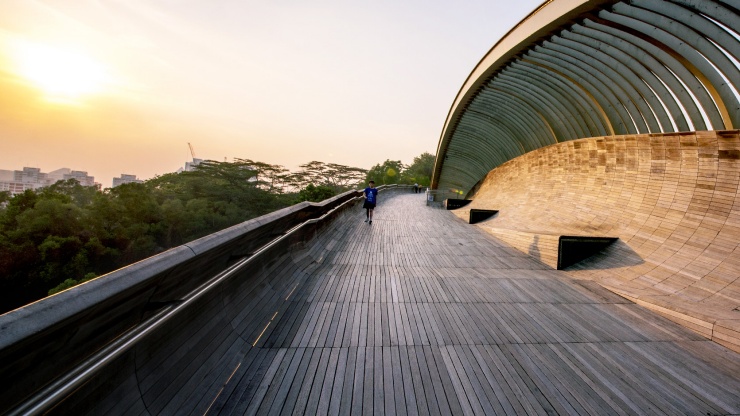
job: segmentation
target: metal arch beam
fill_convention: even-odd
[[[469,172],[479,177],[487,173],[491,162],[501,164],[524,153],[523,149],[513,146],[506,148],[499,146],[500,142],[514,144],[507,140],[508,133],[503,125],[482,118],[477,120],[465,120],[469,124],[474,123],[478,126],[475,131],[465,131],[456,137],[457,143],[451,147],[448,153],[465,161],[466,166]],[[481,115],[467,114],[472,118]]]
[[[467,135],[472,135],[480,137],[478,143],[488,145],[491,140],[487,138],[492,138],[499,145],[492,148],[490,152],[481,152],[473,145],[474,152],[470,154],[473,154],[477,160],[481,155],[481,153],[486,153],[492,161],[499,158],[506,160],[520,155],[524,153],[522,149],[518,146],[513,145],[511,141],[501,139],[507,136],[499,134],[503,126],[498,125],[492,120],[483,118],[478,114],[469,112],[465,114],[468,119],[464,121],[464,125],[475,130],[466,130],[462,132],[459,137],[463,138]],[[455,148],[464,152],[466,147],[465,141],[461,141],[459,146]]]
[[[715,0],[720,3],[721,3],[729,9],[733,10],[734,14],[740,15],[740,8],[736,1],[737,0]]]
[[[482,140],[478,137],[472,135],[469,137],[461,137],[472,144],[469,146],[464,146],[453,149],[450,149],[450,154],[465,160],[465,167],[472,172],[474,176],[481,176],[488,172],[489,162],[493,160],[500,164],[510,159],[504,155],[500,154],[495,157],[490,157],[495,154],[495,143]],[[484,137],[500,137],[499,133],[492,130]]]
[[[647,12],[640,13],[639,18],[635,16],[636,10],[625,5],[615,4],[613,8],[614,12],[603,11],[599,12],[599,17],[630,27],[641,33],[648,39],[655,39],[669,47],[675,58],[690,70],[702,83],[712,97],[723,119],[723,126],[711,126],[716,129],[732,129],[734,124],[740,126],[740,107],[731,88],[714,67],[706,58],[684,40],[650,23],[639,19],[645,17]],[[733,109],[732,114],[728,109]]]
[[[511,147],[515,142],[508,137],[512,133],[501,125],[495,123],[502,119],[492,120],[482,114],[472,114],[470,108],[455,135],[455,140],[448,150],[448,155],[454,155],[454,159],[446,159],[449,164],[452,160],[464,162],[469,168],[464,175],[458,171],[445,173],[446,181],[439,184],[440,188],[451,187],[457,189],[463,189],[477,182],[479,177],[473,181],[472,171],[480,172],[480,177],[486,174],[492,162],[497,165],[527,152],[522,145],[516,141],[517,146]],[[495,150],[506,150],[503,148],[510,148],[503,154]],[[501,109],[508,110],[509,106],[505,106]],[[500,100],[500,95],[492,98]],[[483,119],[476,120],[475,115]]]
[[[571,29],[575,33],[580,34],[614,46],[616,48],[623,51],[636,60],[658,79],[660,84],[665,83],[665,87],[677,98],[680,104],[676,104],[675,100],[670,100],[676,108],[669,107],[672,116],[677,125],[679,131],[687,131],[691,130],[681,108],[685,110],[696,130],[704,130],[706,126],[699,110],[694,100],[685,89],[676,76],[647,51],[639,46],[605,32],[587,26],[576,25]]]
[[[498,71],[501,66],[543,39],[555,30],[569,24],[573,19],[577,19],[585,13],[598,10],[601,6],[613,4],[614,0],[558,0],[545,3],[527,16],[501,39],[491,49],[478,63],[460,88],[448,112],[436,151],[438,157],[444,155],[461,115],[483,85]],[[432,180],[432,188],[439,179],[444,159],[435,164]]]
[[[492,123],[493,126],[504,133],[502,136],[498,136],[499,140],[502,137],[507,141],[511,143],[516,152],[512,152],[512,154],[516,154],[517,152],[521,152],[520,154],[526,153],[523,142],[524,136],[521,134],[523,130],[519,130],[516,126],[509,122],[509,120],[503,119],[499,116],[492,116],[491,114],[470,110],[474,116]],[[508,139],[512,137],[516,140],[513,141]],[[516,146],[513,145],[516,142]]]
[[[740,35],[740,16],[737,8],[732,9],[730,5],[724,6],[716,2],[712,2],[704,0],[671,0],[681,5],[686,8],[710,17],[712,19],[720,23],[731,30]]]
[[[492,123],[488,123],[484,120],[478,120],[481,126],[472,131],[467,131],[459,134],[456,138],[457,143],[449,149],[448,156],[462,160],[465,164],[466,170],[455,183],[463,186],[466,182],[466,178],[470,178],[481,177],[487,173],[491,162],[501,164],[523,153],[518,149],[512,149],[508,152],[504,152],[502,148],[496,146],[497,143],[505,141],[506,133],[501,127]],[[456,178],[448,178],[449,181]],[[467,119],[466,123],[472,122]],[[514,154],[510,154],[513,150]]]
[[[530,86],[522,85],[516,80],[506,77],[496,78],[496,85],[500,90],[524,100],[530,103],[533,107],[537,109],[537,113],[541,114],[552,128],[555,133],[555,137],[558,142],[569,140],[573,137],[577,137],[577,133],[567,121],[567,117],[555,107],[550,104],[547,100],[540,95],[540,93]]]
[[[660,128],[659,123],[650,106],[638,88],[641,81],[630,71],[621,72],[611,68],[608,56],[606,59],[602,54],[596,53],[596,57],[590,55],[595,51],[559,36],[554,36],[553,41],[544,45],[562,53],[569,54],[599,71],[617,86],[623,90],[628,98],[627,102],[623,101],[629,111],[631,106],[633,110],[629,112],[633,119],[638,123],[638,128],[642,123],[645,127],[640,133],[649,133],[660,132]]]
[[[520,60],[511,64],[507,70],[512,74],[517,75],[526,82],[537,85],[544,90],[548,91],[551,96],[557,101],[558,107],[565,109],[571,109],[572,118],[580,124],[581,128],[586,135],[591,136],[602,135],[604,131],[599,129],[601,120],[593,118],[594,111],[580,96],[577,92],[570,90],[566,90],[557,77],[549,78],[542,76],[542,68],[535,66],[528,66]]]
[[[475,166],[480,166],[482,171],[486,172],[488,163],[491,161],[502,163],[517,155],[514,149],[505,150],[495,145],[504,136],[500,128],[492,125],[485,130],[479,130],[475,132],[466,132],[457,137],[460,142],[456,147],[450,149],[450,154],[463,158]]]
[[[527,131],[519,122],[519,120],[512,119],[512,114],[508,113],[508,114],[502,109],[491,110],[492,112],[486,112],[481,109],[474,109],[472,108],[467,111],[471,112],[480,117],[488,118],[493,122],[497,123],[508,132],[510,137],[513,137],[522,153],[527,153],[524,144],[528,142],[525,134]]]
[[[571,65],[568,61],[559,56],[534,50],[530,50],[523,58],[523,60],[531,61],[537,64],[551,68],[555,71],[563,74],[572,79],[580,86],[589,91],[607,115],[609,120],[611,129],[617,134],[632,134],[638,131],[632,122],[624,107],[610,88],[601,80],[595,77],[590,73],[575,65]]]
[[[557,80],[565,89],[569,89],[584,102],[583,106],[589,109],[592,119],[599,121],[601,126],[601,135],[615,135],[610,118],[606,110],[601,104],[599,99],[582,84],[575,79],[549,65],[539,62],[535,59],[531,59],[528,55],[516,62],[521,65],[532,69],[537,68],[541,71],[545,72],[545,78]],[[614,114],[614,118],[618,119],[618,115]]]
[[[569,31],[564,31],[561,36],[593,50],[594,55],[603,56],[605,60],[610,58],[618,64],[615,69],[623,74],[628,72],[631,76],[625,77],[633,82],[637,90],[648,103],[659,122],[663,132],[675,132],[672,121],[682,120],[686,130],[688,126],[682,113],[675,100],[663,83],[659,81],[655,75],[641,64],[637,58],[598,40]],[[624,68],[625,72],[619,71]]]
[[[474,109],[482,113],[487,112],[498,112],[506,114],[508,123],[513,125],[517,131],[522,133],[516,136],[521,148],[526,152],[541,147],[531,145],[531,137],[528,137],[524,134],[527,130],[527,125],[531,126],[535,123],[543,123],[536,113],[534,109],[526,106],[519,102],[511,102],[501,106],[502,102],[499,92],[485,88],[481,91],[476,99],[475,104],[470,107],[469,111]],[[540,128],[530,129],[539,140],[542,138]],[[541,125],[545,128],[549,130],[549,126]],[[512,111],[512,107],[516,108],[516,111]]]
[[[469,190],[491,169],[513,156],[549,141],[548,133],[558,140],[608,133],[674,131],[700,128],[711,124],[711,128],[731,128],[740,114],[738,99],[740,39],[738,29],[740,10],[735,0],[548,0],[513,29],[486,54],[463,84],[450,109],[440,138],[431,186],[455,183],[458,189]]]
[[[647,125],[640,115],[639,119],[635,119],[635,115],[640,113],[637,107],[624,90],[621,85],[615,82],[604,83],[605,88],[615,99],[614,105],[616,109],[621,106],[626,125],[631,125],[630,133],[647,133],[648,129]],[[553,59],[559,60],[571,65],[574,70],[577,69],[589,75],[589,78],[597,80],[604,79],[609,79],[606,75],[583,60],[590,58],[584,54],[580,54],[578,58],[570,55],[566,49],[550,43],[546,45],[535,47],[534,51],[548,55]]]
[[[441,182],[440,182],[438,187],[444,189],[459,189],[466,187],[466,183],[476,183],[472,181],[479,180],[475,176],[471,175],[469,171],[460,168],[461,164],[457,163],[454,157],[446,159],[447,163],[444,168],[445,170],[445,179]]]
[[[732,61],[716,46],[713,38],[711,41],[703,36],[699,31],[680,22],[648,9],[630,6],[622,3],[614,5],[614,10],[619,13],[635,18],[639,15],[639,19],[655,26],[669,33],[680,39],[686,44],[690,46],[712,64],[731,84],[727,87],[734,88],[736,92],[740,90],[740,73]],[[685,15],[691,12],[684,11]]]
[[[532,140],[523,140],[521,144],[526,152],[557,142],[553,130],[547,123],[545,119],[526,103],[515,100],[508,101],[502,96],[493,91],[482,90],[480,96],[480,105],[484,107],[493,106],[508,116],[511,122],[524,131],[528,125],[533,127],[530,131],[536,139],[538,146],[532,144]]]
[[[497,87],[511,94],[526,98],[532,103],[547,120],[550,125],[559,127],[556,131],[556,137],[558,142],[569,140],[584,134],[578,125],[573,124],[570,117],[554,104],[552,99],[536,85],[526,84],[512,76],[502,73],[497,77],[496,82]]]
[[[682,23],[685,27],[690,28],[701,34],[707,39],[711,39],[711,43],[717,44],[737,60],[740,59],[740,44],[730,34],[710,20],[691,10],[669,2],[652,0],[631,0],[631,5],[637,7],[648,10],[654,11],[675,21]],[[738,83],[734,85],[738,88]]]
[[[530,114],[537,116],[542,123],[546,126],[552,139],[548,144],[553,144],[558,142],[556,133],[552,125],[546,117],[531,103],[521,97],[506,90],[498,88],[498,86],[494,88],[489,86],[486,90],[490,93],[494,93],[508,105],[513,103],[517,103],[527,108],[530,112]]]
[[[542,82],[551,83],[556,90],[567,100],[573,102],[575,107],[582,110],[578,113],[587,115],[584,120],[589,126],[589,134],[593,136],[610,134],[609,129],[609,123],[605,113],[596,100],[572,80],[567,78],[561,73],[556,72],[551,68],[536,64],[525,59],[521,59],[511,65],[511,67],[526,72],[535,79],[542,80]]]
[[[491,120],[481,118],[478,114],[471,112],[467,112],[464,117],[466,119],[461,121],[461,128],[458,137],[466,137],[466,135],[478,135],[482,137],[487,137],[491,129],[495,127],[495,123]],[[505,159],[508,158],[515,157],[523,153],[519,146],[515,145],[509,141],[503,141],[499,140],[496,155],[502,154]],[[464,141],[460,143],[464,146]]]
[[[690,101],[694,101],[694,97],[708,118],[711,125],[718,126],[723,125],[722,117],[712,98],[704,86],[674,55],[667,52],[668,47],[655,41],[647,41],[639,34],[628,28],[616,23],[598,18],[589,19],[583,21],[584,26],[617,37],[646,50],[648,54],[657,60],[683,84],[686,88],[679,88],[679,91],[686,92],[690,91],[693,96]],[[692,116],[692,122],[696,128],[699,128],[695,120],[696,114]],[[702,117],[702,128],[707,129]]]
[[[465,115],[466,119],[461,121],[459,135],[456,131],[456,137],[462,137],[466,134],[481,133],[486,134],[491,125],[495,125],[497,122],[502,124],[501,128],[506,123],[501,123],[499,118],[490,117],[488,118],[484,117],[485,111],[475,111],[471,108]],[[521,138],[515,136],[513,140],[499,140],[498,148],[504,153],[505,157],[515,157],[525,152],[519,142]],[[511,133],[511,129],[506,125],[505,129]],[[454,147],[453,145],[450,149]]]

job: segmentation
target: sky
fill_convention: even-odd
[[[192,144],[197,158],[232,161],[235,157],[282,165],[292,170],[312,160],[369,168],[388,159],[409,163],[422,152],[434,153],[447,113],[460,87],[481,58],[508,31],[542,2],[538,0],[439,1],[229,0],[1,0],[0,5],[0,169],[16,170],[28,165],[46,172],[63,167],[86,171],[105,187],[110,187],[112,178],[126,172],[144,179],[176,170],[191,158],[188,143]]]

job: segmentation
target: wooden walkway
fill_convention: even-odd
[[[541,414],[626,414],[673,415],[740,414],[740,355],[615,295],[590,281],[575,281],[442,210],[424,206],[424,195],[401,195],[383,200],[383,193],[372,225],[365,224],[359,207],[339,220],[341,227],[332,233],[324,259],[302,269],[283,272],[305,274],[301,283],[285,290],[277,308],[260,310],[258,304],[275,305],[267,299],[250,303],[256,308],[234,318],[231,325],[254,325],[253,337],[234,344],[213,360],[212,385],[207,396],[188,398],[177,411],[211,415],[244,414],[484,415]]]

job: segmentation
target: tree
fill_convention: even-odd
[[[274,165],[262,162],[236,158],[234,163],[239,163],[246,166],[255,173],[255,185],[264,190],[271,193],[285,193],[288,189],[289,185],[287,181],[290,171],[281,165]]]
[[[435,160],[435,156],[427,152],[425,152],[414,158],[412,163],[403,173],[403,182],[409,184],[417,183],[421,186],[429,186],[431,182],[431,177],[433,173],[434,164]]]
[[[236,159],[232,162],[204,161],[192,171],[161,175],[142,183],[132,183],[105,190],[82,186],[75,180],[60,181],[46,188],[31,190],[12,196],[6,192],[0,192],[0,313],[7,311],[91,279],[169,248],[300,201],[322,201],[346,190],[356,188],[367,175],[364,169],[337,164],[313,161],[301,166],[301,172],[291,172],[279,165],[273,165],[248,159]],[[397,183],[402,176],[404,168],[400,161],[387,161],[384,165],[375,166],[382,175],[373,176],[378,183]]]
[[[300,165],[301,171],[293,177],[299,188],[304,188],[311,184],[315,186],[323,186],[331,188],[336,194],[347,190],[358,188],[364,178],[367,171],[363,169],[334,163],[327,163],[316,161],[312,161],[304,165]]]
[[[404,166],[400,160],[387,160],[381,164],[378,164],[372,167],[366,174],[366,182],[372,180],[378,185],[396,184],[401,182],[401,176],[404,170]]]
[[[309,184],[303,189],[298,193],[297,202],[308,201],[315,202],[319,202],[332,197],[336,194],[333,189],[329,187],[324,185],[314,186],[313,184]]]

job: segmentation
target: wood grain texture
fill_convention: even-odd
[[[137,347],[134,373],[110,398],[113,413],[126,413],[130,408],[143,413],[216,415],[371,414],[387,415],[596,414],[740,414],[740,355],[604,289],[593,281],[575,280],[455,217],[450,211],[426,207],[424,195],[404,194],[381,199],[372,225],[366,224],[360,206],[350,209],[310,242],[275,261],[273,266],[232,284]],[[81,414],[91,405],[71,399],[54,409],[58,413]],[[141,390],[141,395],[114,402],[133,390]],[[76,401],[80,407],[64,407]]]
[[[740,351],[740,205],[740,160],[735,156],[740,149],[740,130],[600,137],[565,142],[528,153],[493,170],[480,183],[471,204],[454,213],[467,220],[469,208],[501,210],[496,217],[477,226],[504,242],[552,267],[556,236],[565,234],[619,237],[620,241],[598,255],[569,268],[567,274],[573,278],[592,280],[701,334],[736,351]]]

